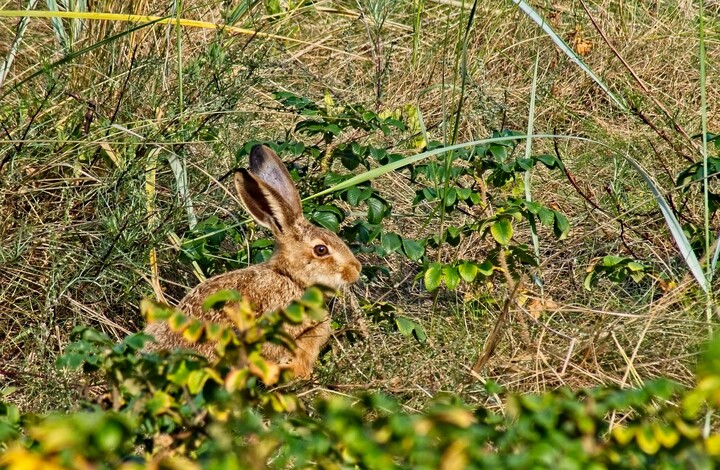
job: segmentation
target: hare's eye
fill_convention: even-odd
[[[327,246],[322,244],[317,244],[319,245],[314,246],[313,250],[315,255],[319,257],[323,257],[328,255],[329,251]]]

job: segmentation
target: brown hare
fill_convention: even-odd
[[[250,152],[249,170],[242,169],[235,173],[234,180],[237,192],[245,208],[257,223],[271,230],[276,241],[276,248],[272,257],[266,262],[215,276],[196,286],[179,303],[178,308],[186,314],[205,320],[224,323],[223,312],[217,310],[202,312],[202,304],[206,297],[222,289],[235,289],[251,302],[258,316],[283,307],[302,296],[306,288],[312,285],[323,285],[337,289],[355,282],[359,277],[361,265],[350,250],[338,236],[327,230],[314,226],[304,218],[299,195],[286,168],[274,151],[258,144]],[[294,354],[279,345],[267,343],[263,346],[263,357],[291,369],[296,378],[309,378],[322,346],[329,340],[331,332],[329,317],[321,321],[306,320],[303,324],[285,326],[286,332],[295,339],[297,346]],[[172,332],[164,322],[148,324],[144,331],[154,336],[157,341],[148,346],[147,350],[158,350],[189,346],[180,336]],[[205,344],[192,346],[199,352],[209,357],[213,356],[213,345]]]

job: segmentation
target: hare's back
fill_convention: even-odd
[[[244,298],[248,299],[257,313],[262,314],[285,307],[293,300],[302,296],[304,290],[287,277],[261,264],[243,269],[222,274],[213,277],[195,287],[179,303],[178,308],[186,314],[212,321],[222,321],[222,312],[216,311],[202,312],[203,303],[207,297],[221,290],[238,290]]]

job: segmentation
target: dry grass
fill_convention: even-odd
[[[118,337],[142,327],[136,308],[141,297],[152,294],[147,247],[157,247],[163,288],[172,301],[198,281],[179,262],[167,234],[186,231],[185,212],[176,199],[173,175],[163,161],[158,169],[156,224],[148,224],[143,176],[153,147],[184,154],[189,161],[190,189],[198,216],[238,217],[236,202],[214,182],[235,165],[234,150],[249,139],[283,139],[298,117],[277,110],[270,93],[285,89],[321,102],[326,92],[338,103],[363,103],[382,111],[409,104],[419,106],[431,137],[443,140],[443,125],[453,121],[459,98],[455,59],[469,10],[426,0],[417,63],[413,65],[413,10],[409,4],[392,9],[377,41],[371,16],[354,2],[320,1],[267,19],[260,4],[237,24],[306,41],[311,45],[240,36],[224,39],[221,46],[233,67],[221,71],[206,61],[190,68],[217,36],[212,30],[183,30],[184,109],[178,109],[175,33],[166,27],[145,28],[83,56],[10,92],[11,85],[60,55],[48,21],[32,20],[0,101],[3,140],[0,155],[0,265],[0,385],[19,386],[9,398],[32,410],[69,405],[70,390],[51,368],[75,324],[90,323]],[[480,376],[522,392],[603,384],[631,385],[662,374],[683,382],[691,380],[694,355],[706,332],[702,302],[692,281],[683,282],[684,266],[646,187],[625,163],[599,145],[563,140],[557,148],[578,187],[556,174],[540,169],[533,177],[534,198],[567,214],[573,228],[568,240],[556,243],[548,232],[541,232],[543,294],[525,278],[495,352]],[[673,176],[699,154],[685,136],[697,134],[700,122],[695,12],[671,5],[599,1],[588,5],[594,20],[642,83],[638,83],[615,55],[579,5],[565,1],[541,11],[568,42],[578,34],[593,47],[584,60],[613,89],[635,102],[646,120],[621,114],[586,76],[555,49],[534,25],[509,4],[478,5],[468,49],[468,78],[458,141],[482,139],[498,128],[526,129],[535,52],[540,58],[534,131],[587,137],[639,158],[665,188],[671,188]],[[499,404],[479,390],[471,370],[510,293],[504,280],[434,297],[413,280],[419,267],[398,257],[373,261],[390,267],[390,278],[359,283],[335,311],[345,328],[338,333],[316,376],[321,389],[343,392],[371,388],[402,395],[411,408],[440,391],[463,391],[469,399],[495,407]],[[603,281],[591,294],[581,288],[586,269],[595,258],[609,254],[638,257],[682,282],[667,293],[655,282],[613,284]],[[415,189],[403,176],[393,174],[382,186],[398,217],[389,222],[393,230],[416,238],[439,230],[411,205]],[[425,326],[429,340],[422,345],[373,323],[358,311],[356,299],[389,301]],[[708,97],[710,129],[718,130],[717,43],[709,43]],[[483,260],[491,245],[488,240],[472,239],[442,256]],[[220,7],[185,0],[184,17],[221,22]],[[126,28],[125,23],[89,22],[81,47]],[[164,15],[170,11],[144,3],[108,2],[108,11]],[[0,18],[0,54],[8,50],[17,19]],[[701,223],[702,207],[696,203],[682,207],[681,220]],[[538,141],[533,151],[555,153],[552,141]],[[128,165],[114,165],[102,143]],[[402,151],[400,138],[390,137],[384,144]],[[350,342],[347,330],[359,330],[362,339]],[[520,228],[517,239],[529,241],[528,227]],[[533,299],[552,299],[544,312]],[[657,104],[671,112],[671,123]]]

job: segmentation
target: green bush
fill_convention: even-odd
[[[293,341],[284,335],[281,325],[324,313],[322,290],[313,288],[286,309],[258,318],[236,292],[222,292],[207,300],[206,307],[224,308],[233,326],[203,323],[165,306],[146,300],[141,307],[148,321],[164,321],[190,342],[216,342],[217,359],[212,362],[189,351],[142,353],[143,345],[152,338],[140,332],[116,344],[93,329],[81,328],[74,332],[76,339],[59,361],[61,368],[80,369],[91,378],[101,378],[108,393],[69,414],[21,415],[13,405],[0,405],[0,440],[4,452],[0,460],[1,468],[168,468],[366,468],[371,469],[560,468],[711,468],[720,462],[720,433],[704,436],[698,422],[703,412],[720,404],[720,366],[716,359],[720,341],[711,343],[693,389],[663,379],[650,382],[637,389],[597,388],[575,392],[564,389],[541,395],[507,395],[491,382],[475,391],[506,398],[506,414],[470,406],[454,395],[439,395],[421,412],[407,412],[394,398],[372,393],[351,397],[326,396],[307,406],[288,390],[289,375],[281,367],[264,360],[259,354],[262,343],[273,340],[293,349]]]

